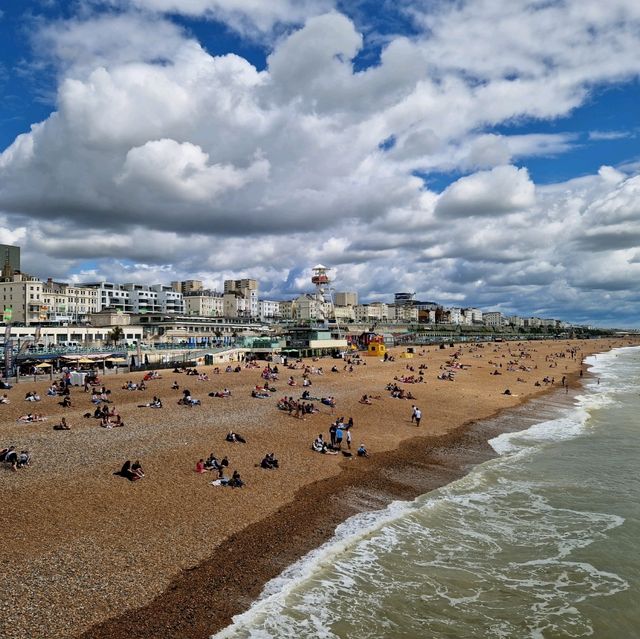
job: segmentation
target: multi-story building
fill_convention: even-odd
[[[216,291],[208,290],[194,290],[184,295],[185,312],[187,315],[205,317],[224,317],[224,301],[223,294]]]
[[[394,305],[396,306],[413,305],[415,301],[415,293],[404,292],[394,293]]]
[[[157,293],[157,303],[161,312],[166,313],[173,313],[184,314],[184,310],[185,308],[183,294],[174,290],[171,286],[157,284],[149,287],[150,290]]]
[[[355,307],[351,305],[345,306],[334,306],[331,312],[335,318],[336,322],[343,323],[350,323],[355,321],[355,313],[354,309]]]
[[[29,325],[43,321],[41,317],[42,313],[41,307],[43,303],[43,284],[38,278],[20,273],[14,273],[9,277],[3,278],[0,282],[0,301],[3,305],[5,319],[14,323]]]
[[[396,304],[388,306],[389,313],[388,318],[391,320],[401,323],[417,323],[419,313],[418,308],[408,303],[407,304],[402,304],[398,305]]]
[[[484,312],[483,315],[483,323],[487,326],[500,328],[505,325],[505,318],[501,312]]]
[[[515,315],[514,316],[510,316],[506,318],[506,323],[516,328],[520,328],[525,326],[524,318]]]
[[[372,322],[384,322],[389,320],[389,307],[386,303],[378,302],[367,304],[360,304],[354,307],[355,320],[358,322],[363,322],[367,323]]]
[[[352,306],[354,307],[358,305],[358,292],[335,292],[335,306],[340,307]]]
[[[280,302],[272,300],[259,300],[259,316],[261,321],[266,322],[272,322],[278,320],[280,317]]]
[[[93,282],[78,284],[77,287],[84,288],[93,289],[97,291],[98,303],[98,311],[108,308],[125,312],[133,312],[131,301],[130,291],[123,289],[121,285],[104,281],[99,282]]]
[[[84,323],[88,321],[91,314],[99,311],[99,299],[97,290],[64,283],[55,282],[50,277],[43,286],[41,313],[41,321],[52,323]]]
[[[292,299],[287,301],[279,301],[279,307],[280,319],[286,321],[290,321],[294,319],[295,302]]]
[[[258,282],[253,279],[243,279],[239,280],[224,280],[225,310],[225,317],[231,318],[235,317],[256,318],[259,316],[258,294]],[[244,304],[239,301],[235,302],[231,297],[227,298],[229,294],[234,294],[238,300],[242,297]],[[240,313],[242,314],[231,315],[226,313]]]
[[[0,267],[4,272],[6,266],[6,275],[9,276],[20,271],[20,247],[10,245],[0,244]]]
[[[463,309],[463,314],[467,319],[469,324],[482,324],[483,320],[483,312],[477,308],[472,307]]]
[[[182,294],[184,296],[203,291],[203,282],[200,280],[187,280],[183,281],[171,281],[171,288],[175,291]]]

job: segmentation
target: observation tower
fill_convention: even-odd
[[[324,320],[324,324],[328,324],[330,320],[335,320],[334,302],[333,301],[332,290],[330,286],[332,280],[328,273],[331,269],[320,264],[312,268],[313,273],[311,279],[316,289],[314,297],[317,303],[317,310],[318,318]]]

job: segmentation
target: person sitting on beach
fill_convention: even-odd
[[[206,461],[204,465],[206,470],[217,471],[219,478],[223,478],[225,468],[228,467],[229,463],[228,457],[226,455],[222,460],[218,460],[212,452],[209,457]]]
[[[201,403],[199,399],[192,398],[189,390],[184,390],[182,399],[178,401],[178,404],[182,404],[191,407],[196,405],[200,405]]]
[[[1,381],[0,379],[0,389],[4,390],[8,390],[12,388],[12,385],[7,382],[6,379],[2,379]]]
[[[65,417],[62,417],[60,423],[53,426],[54,431],[55,430],[70,430],[71,428],[69,424],[67,422]]]
[[[57,396],[58,394],[58,390],[56,385],[54,384],[53,384],[48,388],[47,393],[47,395],[50,396]]]
[[[135,481],[141,478],[139,475],[132,470],[132,465],[130,460],[127,460],[123,465],[120,471],[114,473],[114,475],[118,475],[126,478],[131,481]]]
[[[326,446],[326,444],[323,439],[323,435],[319,434],[317,438],[314,441],[312,445],[312,449],[316,452],[324,452],[324,450]]]
[[[40,396],[34,391],[32,392],[28,392],[25,396],[25,400],[28,401],[34,402],[39,401],[41,400]]]
[[[31,456],[29,450],[22,450],[17,456],[16,464],[16,468],[20,468],[29,467],[31,464]]]
[[[332,408],[335,407],[336,401],[335,403],[335,399],[332,395],[328,397],[322,397],[320,401],[321,401],[322,404],[332,407]]]
[[[60,405],[65,408],[71,407],[71,400],[69,396],[65,396],[62,402],[59,402]]]
[[[8,463],[13,471],[17,471],[18,467],[17,465],[18,461],[18,454],[14,446],[11,446],[0,451],[0,462]]]
[[[143,469],[139,460],[136,460],[131,466],[131,471],[135,476],[138,479],[142,479],[145,475]]]
[[[102,402],[101,401],[96,391],[94,390],[92,393],[91,398],[91,402],[96,405],[100,404]]]
[[[359,401],[359,403],[368,405],[372,404],[372,402],[370,398],[365,394],[364,394]]]
[[[179,390],[179,385],[177,381],[174,381],[171,387],[172,390]]]
[[[363,443],[362,442],[357,450],[357,456],[360,457],[369,457],[368,451]]]
[[[276,458],[274,453],[267,453],[260,463],[260,467],[264,469],[275,469],[279,468],[279,464]]]
[[[261,391],[254,389],[251,392],[251,397],[256,398],[262,398],[267,399],[271,397],[269,393],[264,391],[264,390]]]
[[[10,402],[10,401],[6,393],[1,396],[0,398],[0,404],[9,404]]]
[[[507,389],[504,390],[502,394],[505,395],[512,395],[512,394],[511,390],[507,388]]]
[[[246,441],[242,436],[237,433],[233,431],[229,431],[226,436],[226,441],[234,443],[246,443]]]
[[[227,482],[227,486],[234,488],[240,488],[245,485],[239,473],[236,469],[233,473],[232,478]]]
[[[148,403],[140,405],[137,406],[139,407],[161,408],[162,408],[162,403],[159,397],[154,396],[152,401]]]
[[[205,464],[203,459],[200,459],[196,464],[195,468],[195,472],[201,474],[206,473],[207,469],[205,468]]]
[[[138,390],[143,391],[147,389],[144,378],[138,385],[137,388]]]

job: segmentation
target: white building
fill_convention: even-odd
[[[185,313],[190,316],[211,317],[224,317],[224,299],[223,294],[215,291],[205,290],[195,290],[184,295]]]
[[[149,287],[151,291],[157,292],[157,303],[161,312],[166,313],[171,313],[184,314],[185,310],[184,299],[183,294],[174,290],[171,286],[157,284]]]
[[[509,316],[506,321],[510,325],[517,328],[524,327],[524,318],[517,316],[513,315],[515,316]]]
[[[260,320],[264,322],[271,322],[280,319],[280,302],[272,300],[259,300],[258,305]]]
[[[483,313],[480,309],[471,307],[463,309],[463,315],[470,321],[467,323],[476,324],[483,324]]]
[[[505,318],[501,312],[484,312],[483,315],[483,321],[486,326],[495,327],[500,328],[504,326],[505,322]]]
[[[121,285],[109,282],[103,281],[101,282],[94,282],[78,284],[78,287],[92,289],[97,291],[97,297],[98,311],[108,308],[119,310],[126,312],[132,312],[131,297],[129,291],[123,289]]]
[[[388,320],[400,323],[414,323],[418,322],[418,316],[419,312],[417,307],[407,304],[394,304],[388,306]]]

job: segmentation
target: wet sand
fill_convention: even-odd
[[[312,548],[331,537],[337,523],[357,512],[383,507],[395,498],[409,499],[461,476],[471,465],[492,456],[486,431],[469,424],[557,387],[563,374],[576,383],[582,356],[622,344],[621,340],[533,343],[521,346],[529,352],[510,373],[508,364],[522,348],[504,343],[477,348],[464,345],[459,361],[471,368],[456,371],[455,383],[435,379],[456,349],[424,348],[425,355],[385,363],[369,358],[349,374],[338,360],[306,362],[324,368],[325,375],[311,375],[313,396],[336,395],[338,405],[334,415],[327,407],[301,421],[276,409],[276,397],[301,394],[302,370],[282,370],[273,399],[251,399],[249,390],[260,381],[260,368],[213,375],[209,366],[210,382],[165,371],[162,379],[149,382],[147,391],[125,391],[120,388],[126,378],[140,379],[141,375],[107,376],[104,380],[126,425],[123,429],[101,430],[97,421],[80,417],[91,408],[89,397],[76,387],[72,392],[73,409],[62,409],[53,397],[34,404],[22,400],[27,390],[38,389],[43,397],[49,380],[21,384],[8,392],[12,404],[1,406],[0,447],[13,443],[34,453],[33,467],[15,473],[0,467],[0,476],[7,505],[1,527],[4,542],[0,554],[5,579],[0,587],[0,635],[7,637],[205,637],[228,624],[232,616],[247,608],[260,592],[265,582]],[[309,451],[310,442],[338,415],[354,416],[354,447],[364,440],[373,456],[367,460],[322,455]],[[230,457],[232,469],[238,468],[248,485],[241,490],[210,486],[211,474],[197,475],[194,462],[212,452]],[[385,389],[386,382],[426,363],[425,384],[398,384],[414,393],[424,414],[420,430],[410,422],[412,400],[394,400]],[[140,457],[147,476],[134,484],[112,474],[126,460]],[[204,403],[191,409],[175,404],[182,392],[169,389],[174,379]],[[31,408],[50,416],[47,422],[19,426],[13,419]],[[266,452],[273,450],[281,462],[281,470],[269,471],[254,467]],[[248,439],[247,445],[225,443],[224,434],[233,427]],[[136,408],[154,395],[163,397],[164,409]],[[53,432],[52,425],[64,413],[74,429]],[[227,387],[234,393],[230,399],[209,398],[206,393]],[[369,406],[358,403],[361,394],[381,395]],[[555,385],[535,387],[533,381],[555,376]],[[566,350],[573,346],[581,349],[574,360]],[[300,385],[286,386],[289,374]],[[567,355],[548,362],[551,353]],[[511,388],[513,396],[502,395],[504,388]],[[341,372],[328,372],[335,362]]]

